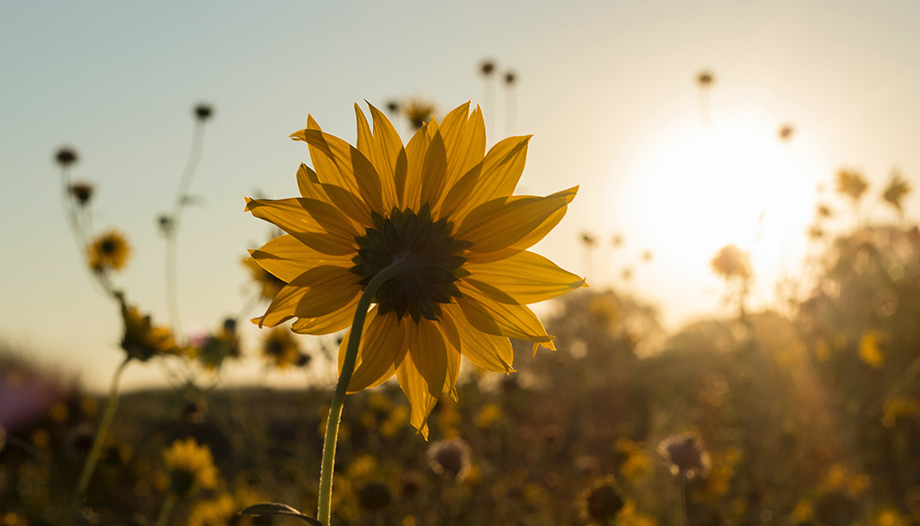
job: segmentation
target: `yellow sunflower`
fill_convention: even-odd
[[[217,470],[214,465],[212,454],[209,447],[205,445],[200,446],[194,438],[189,438],[185,440],[175,440],[169,449],[163,451],[163,459],[170,476],[170,490],[179,496],[185,496],[195,485],[209,489],[217,487]]]
[[[136,307],[127,305],[123,297],[119,294],[117,298],[121,305],[121,311],[124,324],[124,332],[121,345],[131,358],[146,361],[156,356],[165,354],[180,355],[186,352],[178,347],[171,330],[167,327],[153,325],[150,315],[142,315]]]
[[[505,138],[486,153],[485,125],[479,107],[470,113],[468,102],[449,113],[440,124],[432,118],[404,146],[390,121],[372,105],[373,132],[363,112],[356,106],[358,130],[357,148],[325,132],[308,116],[307,128],[291,135],[292,139],[307,142],[315,171],[302,163],[296,177],[302,197],[277,200],[247,200],[246,210],[288,232],[250,254],[260,266],[286,283],[262,317],[252,321],[271,327],[294,317],[293,332],[320,335],[349,328],[364,289],[379,272],[397,266],[410,269],[384,282],[378,289],[365,322],[349,393],[381,384],[395,374],[411,405],[411,423],[427,437],[426,418],[443,392],[453,395],[462,354],[483,370],[512,372],[511,336],[554,350],[553,339],[526,304],[546,300],[586,285],[584,280],[527,249],[541,239],[561,220],[578,187],[544,197],[511,195],[524,168],[529,136]],[[349,338],[346,334],[338,353],[341,368]]]
[[[302,354],[296,341],[290,331],[283,327],[275,327],[269,333],[263,341],[262,352],[263,357],[280,369],[284,369],[301,361]]]
[[[130,253],[130,248],[125,239],[117,230],[111,230],[96,237],[88,248],[89,265],[95,272],[104,272],[108,270],[119,270],[124,267],[126,261]]]

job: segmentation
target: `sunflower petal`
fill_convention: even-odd
[[[265,313],[260,317],[250,320],[254,323],[258,324],[260,328],[264,327],[273,327],[295,316],[294,311],[298,303],[307,292],[307,288],[293,283],[285,286],[276,294]]]
[[[463,297],[456,299],[467,321],[475,328],[488,334],[516,338],[538,343],[551,350],[556,350],[552,342],[553,338],[546,333],[542,323],[536,315],[525,305],[510,305],[497,303],[469,285],[461,281],[457,283]]]
[[[328,315],[340,309],[351,302],[362,291],[359,285],[360,277],[351,272],[347,268],[325,265],[312,268],[293,281],[291,285],[307,287],[307,291],[298,302],[294,312],[297,317],[304,318],[316,318]]]
[[[505,373],[513,372],[513,350],[509,338],[485,333],[473,327],[467,320],[459,306],[452,304],[442,306],[442,310],[446,315],[444,319],[449,320],[457,332],[461,342],[461,353],[476,366],[489,371]]]
[[[457,237],[473,243],[471,251],[481,253],[495,252],[509,248],[523,249],[528,247],[522,246],[522,240],[530,240],[535,238],[534,243],[552,228],[543,229],[546,222],[559,221],[555,218],[560,209],[564,215],[565,206],[574,198],[577,187],[568,190],[544,197],[528,196],[516,196],[495,199],[479,206],[470,212],[464,219],[456,233]],[[542,235],[536,236],[534,232]]]
[[[322,185],[318,182],[318,178],[315,172],[305,164],[301,163],[296,176],[299,191],[302,197],[312,199],[328,202],[328,198],[323,190]]]
[[[436,398],[442,394],[448,369],[447,350],[443,335],[436,322],[422,319],[415,326],[415,331],[411,325],[407,330],[409,352],[412,356],[412,360],[419,373],[424,377],[428,387],[428,392]]]
[[[411,353],[407,353],[396,369],[397,377],[400,387],[410,402],[410,422],[422,435],[427,441],[428,437],[428,426],[426,420],[437,401],[438,397],[432,395],[429,391],[427,382],[415,365],[412,359]]]
[[[427,123],[416,132],[405,147],[406,161],[406,173],[404,186],[405,190],[401,203],[401,207],[416,210],[420,207],[421,203],[420,195],[423,184],[423,168],[430,140],[427,131],[431,123]],[[397,180],[397,190],[399,185]]]
[[[350,221],[341,221],[346,218],[340,211],[327,203],[310,199],[296,198],[277,200],[254,200],[247,198],[245,209],[251,212],[254,216],[272,223],[313,249],[328,255],[346,255],[354,252],[354,232]]]
[[[348,268],[352,266],[351,258],[331,256],[314,250],[290,235],[283,235],[269,241],[259,249],[250,251],[250,255],[263,269],[282,280],[288,283],[311,268],[321,265],[343,266]]]
[[[405,342],[406,326],[398,323],[394,312],[390,312],[381,316],[375,307],[368,315],[359,347],[358,355],[353,374],[348,387],[348,393],[356,392],[366,388],[376,387],[393,376],[396,371],[396,364],[400,362],[406,350]],[[338,365],[340,375],[351,331],[343,340],[339,349]]]
[[[356,296],[351,301],[343,307],[326,315],[315,318],[301,318],[292,323],[291,327],[292,331],[299,334],[322,335],[335,333],[348,328],[351,326],[360,296]]]
[[[443,139],[439,131],[436,131],[428,146],[425,159],[423,166],[423,171],[422,186],[420,196],[420,203],[423,205],[427,203],[431,205],[435,212],[435,204],[440,201],[447,165],[447,155]]]
[[[497,290],[513,299],[513,303],[526,304],[542,301],[553,298],[586,285],[585,280],[576,275],[562,269],[546,258],[535,253],[523,251],[502,260],[486,264],[467,263],[463,267],[472,274],[465,280],[482,291],[487,292],[479,285],[484,284]],[[502,301],[497,297],[488,294],[494,301]]]
[[[377,137],[372,132],[363,111],[355,104],[358,132],[356,148],[370,161],[379,177],[382,194],[382,211],[389,211],[397,204],[393,173],[395,164],[395,155],[390,159],[390,151],[382,148]]]
[[[447,152],[448,168],[445,177],[445,189],[450,189],[471,169],[483,160],[486,144],[485,127],[481,111],[478,106],[469,114],[469,102],[454,110],[446,116],[442,123],[441,130]]]
[[[450,394],[452,398],[457,399],[456,384],[459,374],[461,359],[462,342],[457,328],[452,318],[447,315],[443,315],[439,321],[439,325],[447,345],[447,368],[445,382],[442,391]]]
[[[482,168],[480,176],[475,187],[468,197],[465,206],[457,211],[459,217],[463,217],[477,206],[497,198],[511,196],[522,174],[526,159],[527,148],[531,136],[507,137],[493,146],[482,160]]]

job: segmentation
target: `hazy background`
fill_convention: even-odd
[[[115,305],[92,288],[61,212],[59,174],[51,156],[60,145],[73,145],[82,156],[72,176],[95,183],[94,216],[97,231],[114,226],[127,235],[134,250],[127,269],[114,280],[159,323],[167,322],[164,287],[165,243],[156,228],[156,217],[169,210],[191,146],[193,104],[203,100],[216,106],[192,192],[203,197],[203,205],[186,210],[179,240],[179,296],[184,328],[191,333],[209,330],[244,306],[249,279],[240,259],[267,240],[268,225],[243,212],[244,195],[293,196],[297,164],[309,160],[305,147],[286,138],[312,114],[326,131],[354,141],[354,103],[366,100],[381,107],[390,99],[422,96],[438,104],[438,116],[468,100],[484,104],[485,87],[477,69],[484,58],[495,59],[500,75],[510,68],[517,74],[515,129],[508,129],[504,89],[498,82],[494,104],[485,106],[491,144],[508,134],[534,134],[519,193],[547,194],[579,183],[582,187],[565,220],[535,249],[602,288],[611,282],[659,305],[665,325],[672,329],[695,316],[719,312],[722,287],[707,265],[716,250],[730,241],[752,252],[756,277],[753,304],[774,305],[774,282],[798,271],[819,183],[829,187],[838,167],[859,168],[878,193],[895,166],[917,188],[920,182],[920,4],[911,1],[865,2],[583,2],[565,7],[546,2],[386,3],[321,3],[300,1],[263,4],[244,2],[33,2],[0,4],[0,196],[0,339],[25,353],[80,374],[89,387],[102,387],[123,354],[117,345],[122,325]],[[715,72],[716,82],[708,92],[712,126],[704,126],[695,76],[702,68]],[[122,385],[130,387],[160,382],[156,367],[129,367]],[[592,269],[587,269],[580,235],[589,230],[599,241]],[[244,381],[260,374],[254,360],[227,371],[227,381]],[[786,122],[797,129],[791,143],[779,142],[776,131]],[[260,340],[256,329],[242,333],[251,354]],[[608,240],[621,233],[626,244],[614,253]],[[623,284],[618,277],[623,268],[633,268],[634,280]],[[909,195],[905,209],[916,210],[920,195]],[[640,262],[646,249],[654,254],[649,263]]]

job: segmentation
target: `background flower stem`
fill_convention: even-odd
[[[374,276],[368,284],[359,300],[349,336],[345,355],[331,404],[324,440],[319,489],[318,520],[325,526],[329,526],[331,514],[331,493],[337,437],[345,395],[354,370],[358,350],[366,316],[373,298],[378,288],[389,279],[401,273],[412,264],[405,260],[397,260]]]

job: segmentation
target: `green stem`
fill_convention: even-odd
[[[98,462],[105,436],[113,419],[118,402],[118,387],[121,375],[131,358],[127,356],[113,374],[109,397],[104,414],[98,429],[88,457],[81,473],[78,484],[73,496],[72,509],[75,513],[82,504],[92,475]]]
[[[174,506],[177,501],[176,493],[170,492],[167,496],[162,505],[157,519],[156,526],[166,526],[169,522],[170,515]]]
[[[338,431],[345,397],[355,366],[357,354],[366,316],[373,298],[378,288],[389,279],[405,271],[412,264],[400,259],[377,273],[367,286],[359,300],[350,333],[343,363],[331,404],[325,435],[320,476],[318,519],[324,526],[329,526],[331,514],[331,499],[333,472]]]

